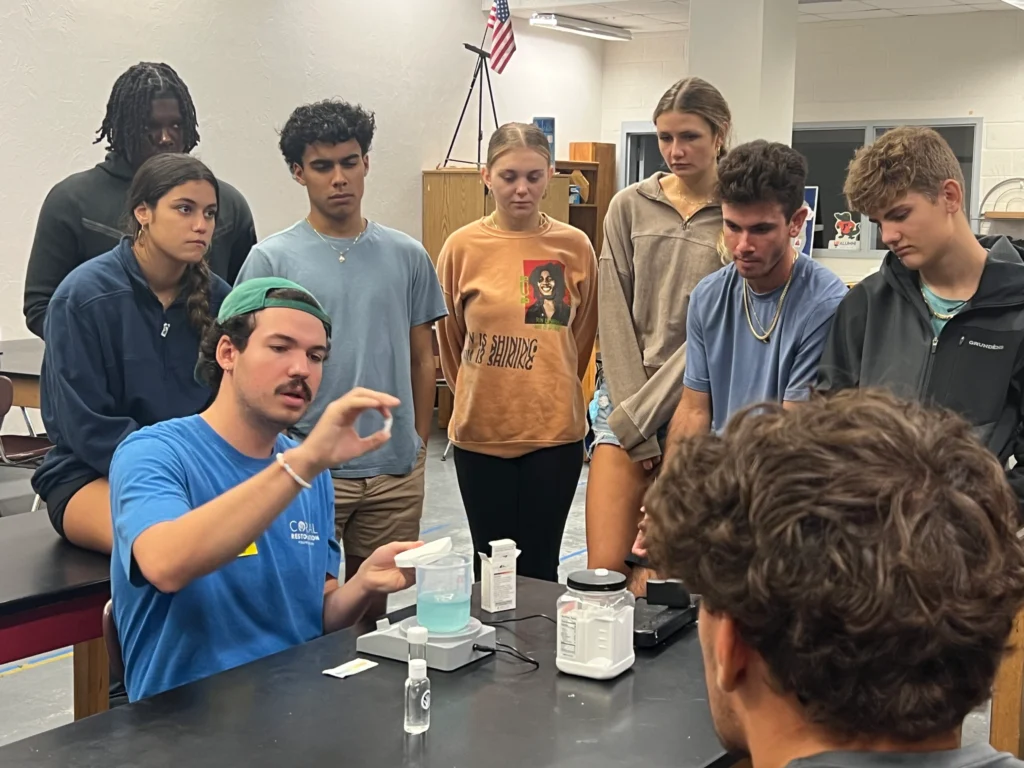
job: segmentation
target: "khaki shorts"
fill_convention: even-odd
[[[381,545],[397,541],[414,541],[418,539],[423,508],[426,449],[421,447],[414,469],[405,476],[381,475],[376,477],[356,479],[346,478],[333,478],[335,497],[335,527],[336,537],[346,556],[366,558]]]

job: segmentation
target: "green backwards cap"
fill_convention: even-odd
[[[331,335],[331,320],[322,307],[310,293],[296,283],[282,278],[272,277],[265,277],[248,280],[236,286],[224,299],[216,319],[219,325],[233,318],[270,307],[283,307],[305,312],[319,319],[324,325],[329,340]],[[276,289],[288,289],[300,291],[308,296],[313,303],[286,298],[266,295]],[[200,384],[209,385],[202,372],[207,363],[201,351],[194,370],[194,378]]]
[[[319,319],[324,324],[329,340],[331,336],[332,324],[329,316],[308,290],[296,283],[280,277],[263,277],[247,280],[234,287],[222,302],[216,321],[221,324],[233,318],[270,307],[283,307],[305,312]],[[270,291],[285,289],[297,290],[309,296],[313,303],[288,298],[269,296]]]

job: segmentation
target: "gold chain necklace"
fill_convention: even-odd
[[[766,330],[755,313],[753,313],[762,332],[758,333],[754,326],[751,315],[749,294],[751,290],[749,284],[744,279],[744,308],[749,329],[756,339],[764,343],[768,343],[771,335],[780,319],[784,301],[787,295],[795,270],[795,258],[778,303],[774,317]]]
[[[704,199],[694,198],[682,191],[680,187],[681,183],[677,181],[676,185],[677,189],[678,198],[680,202],[679,211],[683,218],[687,220],[691,218],[701,209],[716,202],[715,197],[713,193]],[[666,192],[666,196],[671,201],[671,196]]]
[[[922,297],[930,314],[937,319],[947,321],[956,316],[966,302],[966,300],[961,302],[959,306],[951,313],[941,313],[934,309],[925,292],[923,285],[920,288]]]
[[[304,219],[310,227],[319,238],[327,245],[339,255],[339,262],[345,262],[345,256],[359,241],[368,228],[368,224],[354,239],[350,245],[343,252],[328,241],[312,224],[308,216]]]

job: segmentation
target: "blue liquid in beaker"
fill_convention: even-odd
[[[446,633],[454,633],[466,627],[470,619],[470,595],[463,593],[431,591],[420,593],[417,597],[417,620],[420,625],[426,628],[431,632]]]

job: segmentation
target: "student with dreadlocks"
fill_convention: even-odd
[[[114,451],[126,437],[142,427],[201,411],[210,398],[210,389],[193,378],[202,334],[212,323],[229,288],[226,282],[210,273],[205,257],[219,226],[219,183],[208,168],[190,155],[161,153],[148,159],[136,173],[128,194],[130,236],[124,237],[115,248],[73,269],[52,296],[45,322],[46,345],[41,376],[42,416],[48,435],[55,445],[31,480],[35,490],[44,500],[55,531],[76,545],[110,554],[112,543],[110,488],[107,478]]]
[[[61,281],[80,264],[112,249],[125,233],[124,202],[134,173],[149,157],[163,152],[189,153],[199,142],[196,113],[188,88],[168,64],[143,62],[132,66],[117,79],[109,99],[106,113],[94,144],[106,140],[108,153],[105,160],[91,169],[71,175],[53,187],[42,204],[25,280],[24,313],[29,331],[43,338],[46,308]],[[244,198],[236,189],[221,181],[217,233],[206,257],[212,272],[232,283],[256,238],[251,212]]]

